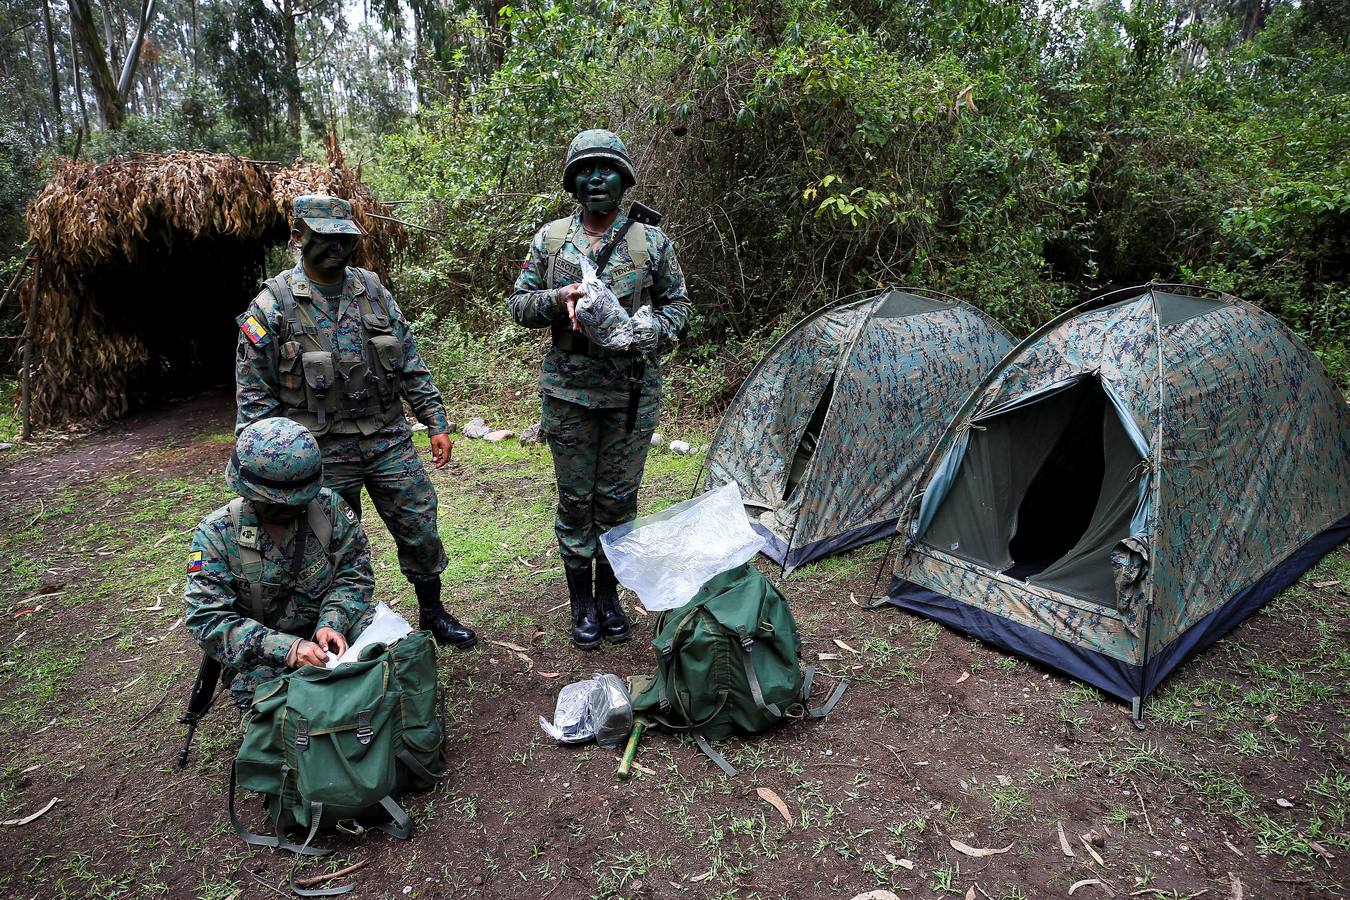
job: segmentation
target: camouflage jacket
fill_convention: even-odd
[[[265,287],[241,316],[236,365],[237,432],[252,421],[284,414],[281,393],[282,346],[290,339],[281,305]],[[341,297],[327,298],[311,286],[300,265],[279,276],[287,280],[298,304],[306,305],[331,342],[338,365],[364,363],[369,336],[363,320],[360,298],[367,291],[363,280],[352,267],[347,269]],[[401,392],[419,421],[426,425],[431,435],[448,432],[448,423],[441,397],[419,352],[407,323],[388,290],[377,282],[393,334],[402,344]],[[371,449],[375,453],[409,437],[410,429],[400,408],[381,422],[358,420],[361,434],[375,437],[380,446]]]
[[[556,288],[580,281],[580,257],[594,258],[582,232],[581,215],[576,213],[554,266],[554,285],[546,284],[549,265],[545,226],[535,234],[507,305],[516,323],[531,328],[549,327],[567,320],[566,308],[555,301]],[[642,363],[639,356],[625,356],[596,358],[566,352],[552,345],[544,357],[539,384],[540,393],[592,408],[620,408],[629,405],[630,379]],[[673,243],[661,229],[646,225],[648,290],[659,332],[658,352],[672,348],[685,328],[692,309]],[[632,290],[624,291],[624,279],[641,279],[644,273],[634,273],[626,238],[615,250],[601,277],[621,298]],[[644,396],[660,397],[661,373],[656,353],[646,359],[643,383]],[[598,246],[604,247],[628,220],[621,211]]]
[[[268,608],[265,622],[248,616],[248,583],[242,578],[238,550],[239,540],[227,506],[202,519],[193,537],[185,593],[187,629],[206,653],[234,671],[245,671],[258,665],[283,666],[289,649],[297,638],[310,639],[318,628],[329,627],[345,634],[373,604],[374,577],[368,541],[352,509],[334,493],[323,488],[316,499],[332,523],[332,534],[326,551],[312,531],[308,531],[298,578],[292,578],[294,536],[297,526],[290,526],[284,546],[276,546],[264,528],[259,527],[250,502],[243,502],[239,532],[255,531],[262,560],[263,598]]]

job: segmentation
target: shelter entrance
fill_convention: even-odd
[[[1123,427],[1117,411],[1097,377],[1087,377],[1036,400],[975,422],[962,463],[924,538],[928,544],[1030,583],[1114,608],[1117,604],[1111,553],[1128,534],[1139,497],[1139,453]]]

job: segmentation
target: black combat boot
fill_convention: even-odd
[[[443,607],[440,597],[441,589],[441,580],[437,578],[427,581],[416,581],[412,582],[416,592],[419,609],[419,629],[431,631],[438,644],[448,645],[460,650],[470,649],[478,642],[474,631],[461,623]]]
[[[596,609],[592,586],[592,574],[590,562],[582,566],[565,565],[566,576],[570,599],[572,620],[571,638],[577,649],[590,650],[597,648],[601,641],[600,625],[597,619]]]
[[[597,559],[595,565],[595,593],[601,632],[604,638],[612,643],[622,643],[630,638],[630,625],[619,598],[617,580],[610,564],[605,560]]]

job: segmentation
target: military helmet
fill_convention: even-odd
[[[625,181],[625,190],[638,182],[636,170],[627,153],[625,145],[619,137],[610,131],[602,129],[592,129],[580,132],[569,145],[563,176],[563,187],[569,194],[573,192],[573,182],[576,171],[582,162],[588,159],[602,158],[613,162]]]
[[[226,481],[230,488],[245,499],[266,503],[294,506],[303,506],[315,498],[322,486],[322,459],[316,440],[306,428],[287,418],[275,417],[260,420],[249,425],[238,434],[234,450],[226,470]]]

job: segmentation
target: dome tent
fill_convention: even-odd
[[[712,440],[707,459],[708,488],[737,482],[753,526],[769,540],[764,553],[783,565],[786,572],[818,558],[890,535],[924,460],[965,396],[1013,345],[1008,333],[976,308],[937,292],[899,287],[852,301],[846,299],[807,316],[776,342],[746,380],[730,404]]]
[[[1288,585],[1350,533],[1350,409],[1314,354],[1275,318],[1231,296],[1176,285],[1149,285],[1103,296],[1059,317],[1023,341],[968,399],[949,426],[899,524],[902,543],[888,591],[889,602],[1070,674],[1134,705],[1137,718],[1142,701],[1176,666],[1206,647]]]

